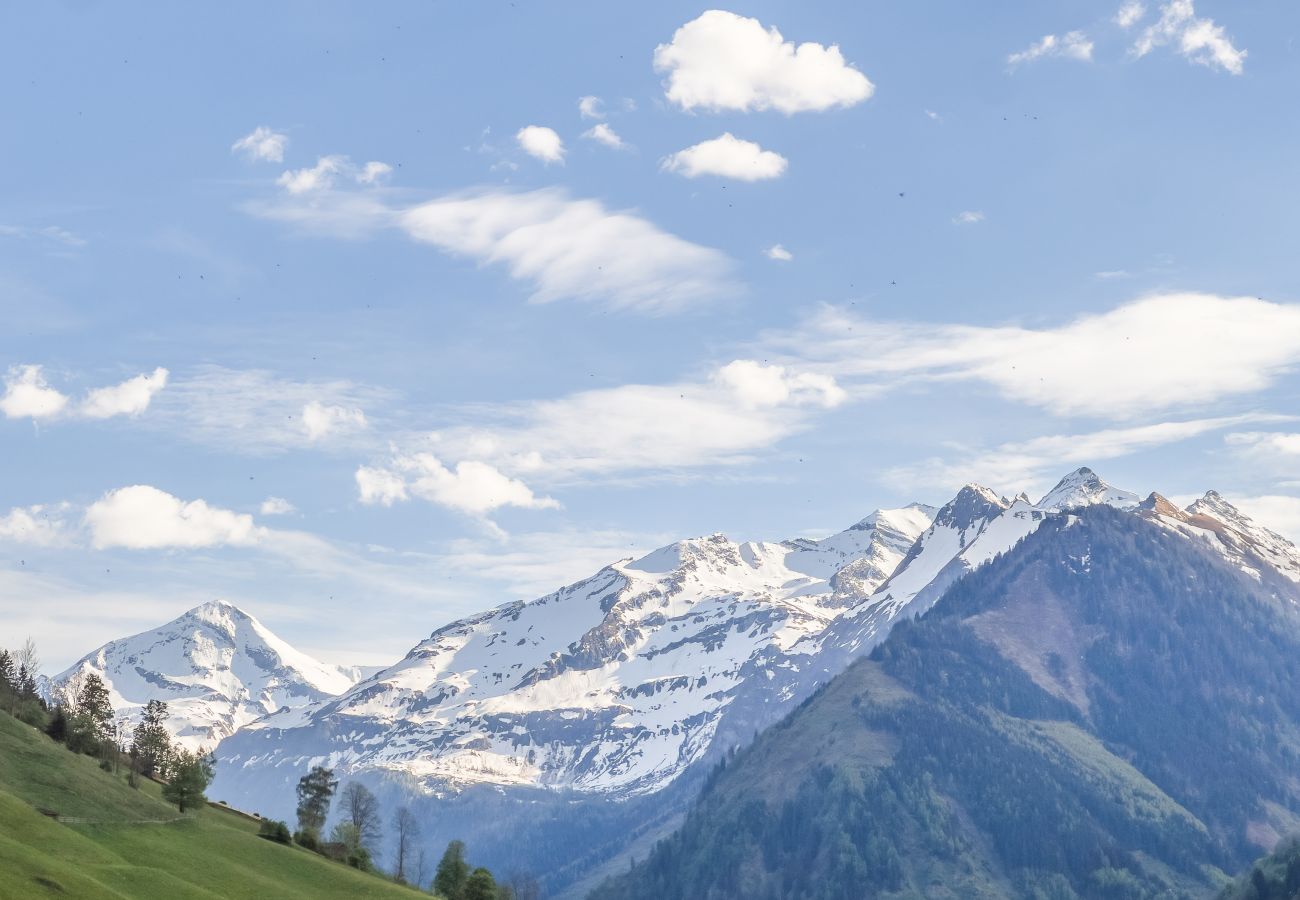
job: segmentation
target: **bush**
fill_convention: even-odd
[[[286,822],[269,820],[261,821],[258,836],[282,844],[289,845],[293,842]]]
[[[313,829],[301,829],[293,834],[293,841],[303,848],[316,852],[320,852],[320,842],[318,833]]]

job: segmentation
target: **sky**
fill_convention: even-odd
[[[1300,171],[1300,5],[1246,0],[739,3],[728,5],[498,2],[122,4],[70,2],[6,5],[0,21],[0,517],[0,645],[33,636],[51,673],[106,641],[154,626],[212,598],[237,602],[299,648],[335,663],[386,664],[447,621],[509,601],[537,596],[678,538],[721,532],[739,540],[829,535],[881,507],[944,502],[967,481],[1036,496],[1081,464],[1123,488],[1188,500],[1214,488],[1271,527],[1300,539],[1300,269],[1295,264]]]

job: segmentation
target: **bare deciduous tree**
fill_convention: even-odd
[[[395,873],[398,879],[405,880],[408,860],[414,850],[414,845],[420,834],[420,824],[408,807],[402,806],[395,811],[392,824],[396,835],[396,869]]]

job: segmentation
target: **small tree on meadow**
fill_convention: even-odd
[[[316,766],[300,779],[297,786],[297,819],[300,831],[319,833],[325,824],[331,800],[338,785],[337,781],[333,776],[333,770],[322,766]]]
[[[382,837],[382,826],[379,803],[374,794],[361,783],[353,781],[347,784],[340,796],[341,815],[349,822],[356,827],[361,845],[374,853]]]
[[[130,751],[136,766],[136,771],[145,776],[158,777],[166,773],[171,752],[171,738],[164,724],[168,714],[167,703],[157,700],[150,700],[143,711],[142,718],[133,731]]]
[[[470,868],[465,857],[465,846],[462,841],[454,840],[449,843],[437,868],[433,884],[435,892],[450,900],[465,900],[465,892],[470,874]]]
[[[461,900],[498,900],[498,888],[490,871],[482,866],[474,870],[469,876]]]
[[[178,745],[172,752],[169,779],[163,786],[162,795],[164,799],[176,805],[181,813],[200,808],[206,802],[205,791],[214,776],[215,761],[211,753],[202,750],[191,752]]]
[[[407,806],[400,806],[395,813],[392,824],[396,837],[396,877],[402,881],[406,880],[407,864],[414,851],[414,846],[420,835],[420,823]]]

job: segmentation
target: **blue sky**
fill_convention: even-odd
[[[721,531],[743,539],[826,534],[881,506],[944,501],[966,480],[1036,494],[1082,463],[1128,489],[1185,497],[1216,488],[1277,529],[1299,536],[1300,271],[1294,264],[1300,191],[1300,9],[1285,3],[1201,1],[949,3],[539,4],[501,3],[159,5],[126,9],[100,2],[29,4],[0,12],[0,117],[0,455],[0,643],[34,635],[53,669],[101,643],[218,596],[241,603],[298,646],[335,662],[387,662],[450,618],[547,590],[676,537]]]

